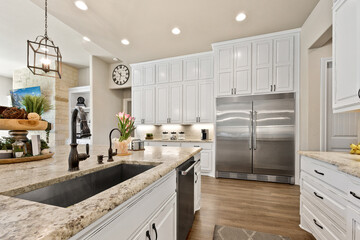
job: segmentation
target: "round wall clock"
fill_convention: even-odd
[[[126,66],[121,64],[115,67],[112,73],[112,80],[113,80],[115,84],[119,85],[123,85],[129,80],[130,74],[129,68]]]

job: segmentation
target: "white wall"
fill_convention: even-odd
[[[9,106],[9,98],[10,92],[8,91],[12,90],[13,82],[14,81],[10,78],[5,77],[1,76],[0,77],[0,106]]]
[[[109,89],[108,83],[109,75],[109,64],[105,62],[99,58],[95,56],[90,56],[90,75],[91,97],[91,111],[92,133],[92,144],[97,145],[108,145],[109,141],[108,136],[111,129],[117,127],[117,120],[115,116],[118,112],[122,110],[122,102],[123,97],[122,90],[115,90]]]
[[[82,69],[78,69],[78,86],[89,86],[90,84],[90,69],[88,68],[80,68]]]

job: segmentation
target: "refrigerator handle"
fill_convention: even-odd
[[[254,111],[253,116],[253,137],[252,135],[253,141],[253,150],[256,150],[257,148],[257,111]]]
[[[249,129],[249,137],[250,135],[249,140],[249,150],[252,150],[252,140],[253,142],[252,134],[253,136],[252,130],[253,116],[253,112],[251,111],[249,111],[250,113]]]

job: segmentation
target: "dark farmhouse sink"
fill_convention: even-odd
[[[62,207],[67,207],[80,202],[86,199],[112,187],[133,177],[154,167],[155,166],[149,165],[122,164],[112,167],[69,180],[42,188],[16,196],[14,197],[42,203]]]

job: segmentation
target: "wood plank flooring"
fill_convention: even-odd
[[[314,240],[313,236],[299,228],[300,221],[299,210],[299,199],[300,191],[299,186],[284,184],[269,183],[227,179],[218,179],[202,176],[202,189],[201,210],[196,213],[194,223],[191,232],[189,233],[188,240],[199,240],[212,239],[214,224],[238,227],[240,227],[252,230],[282,235],[289,237],[293,240]]]

